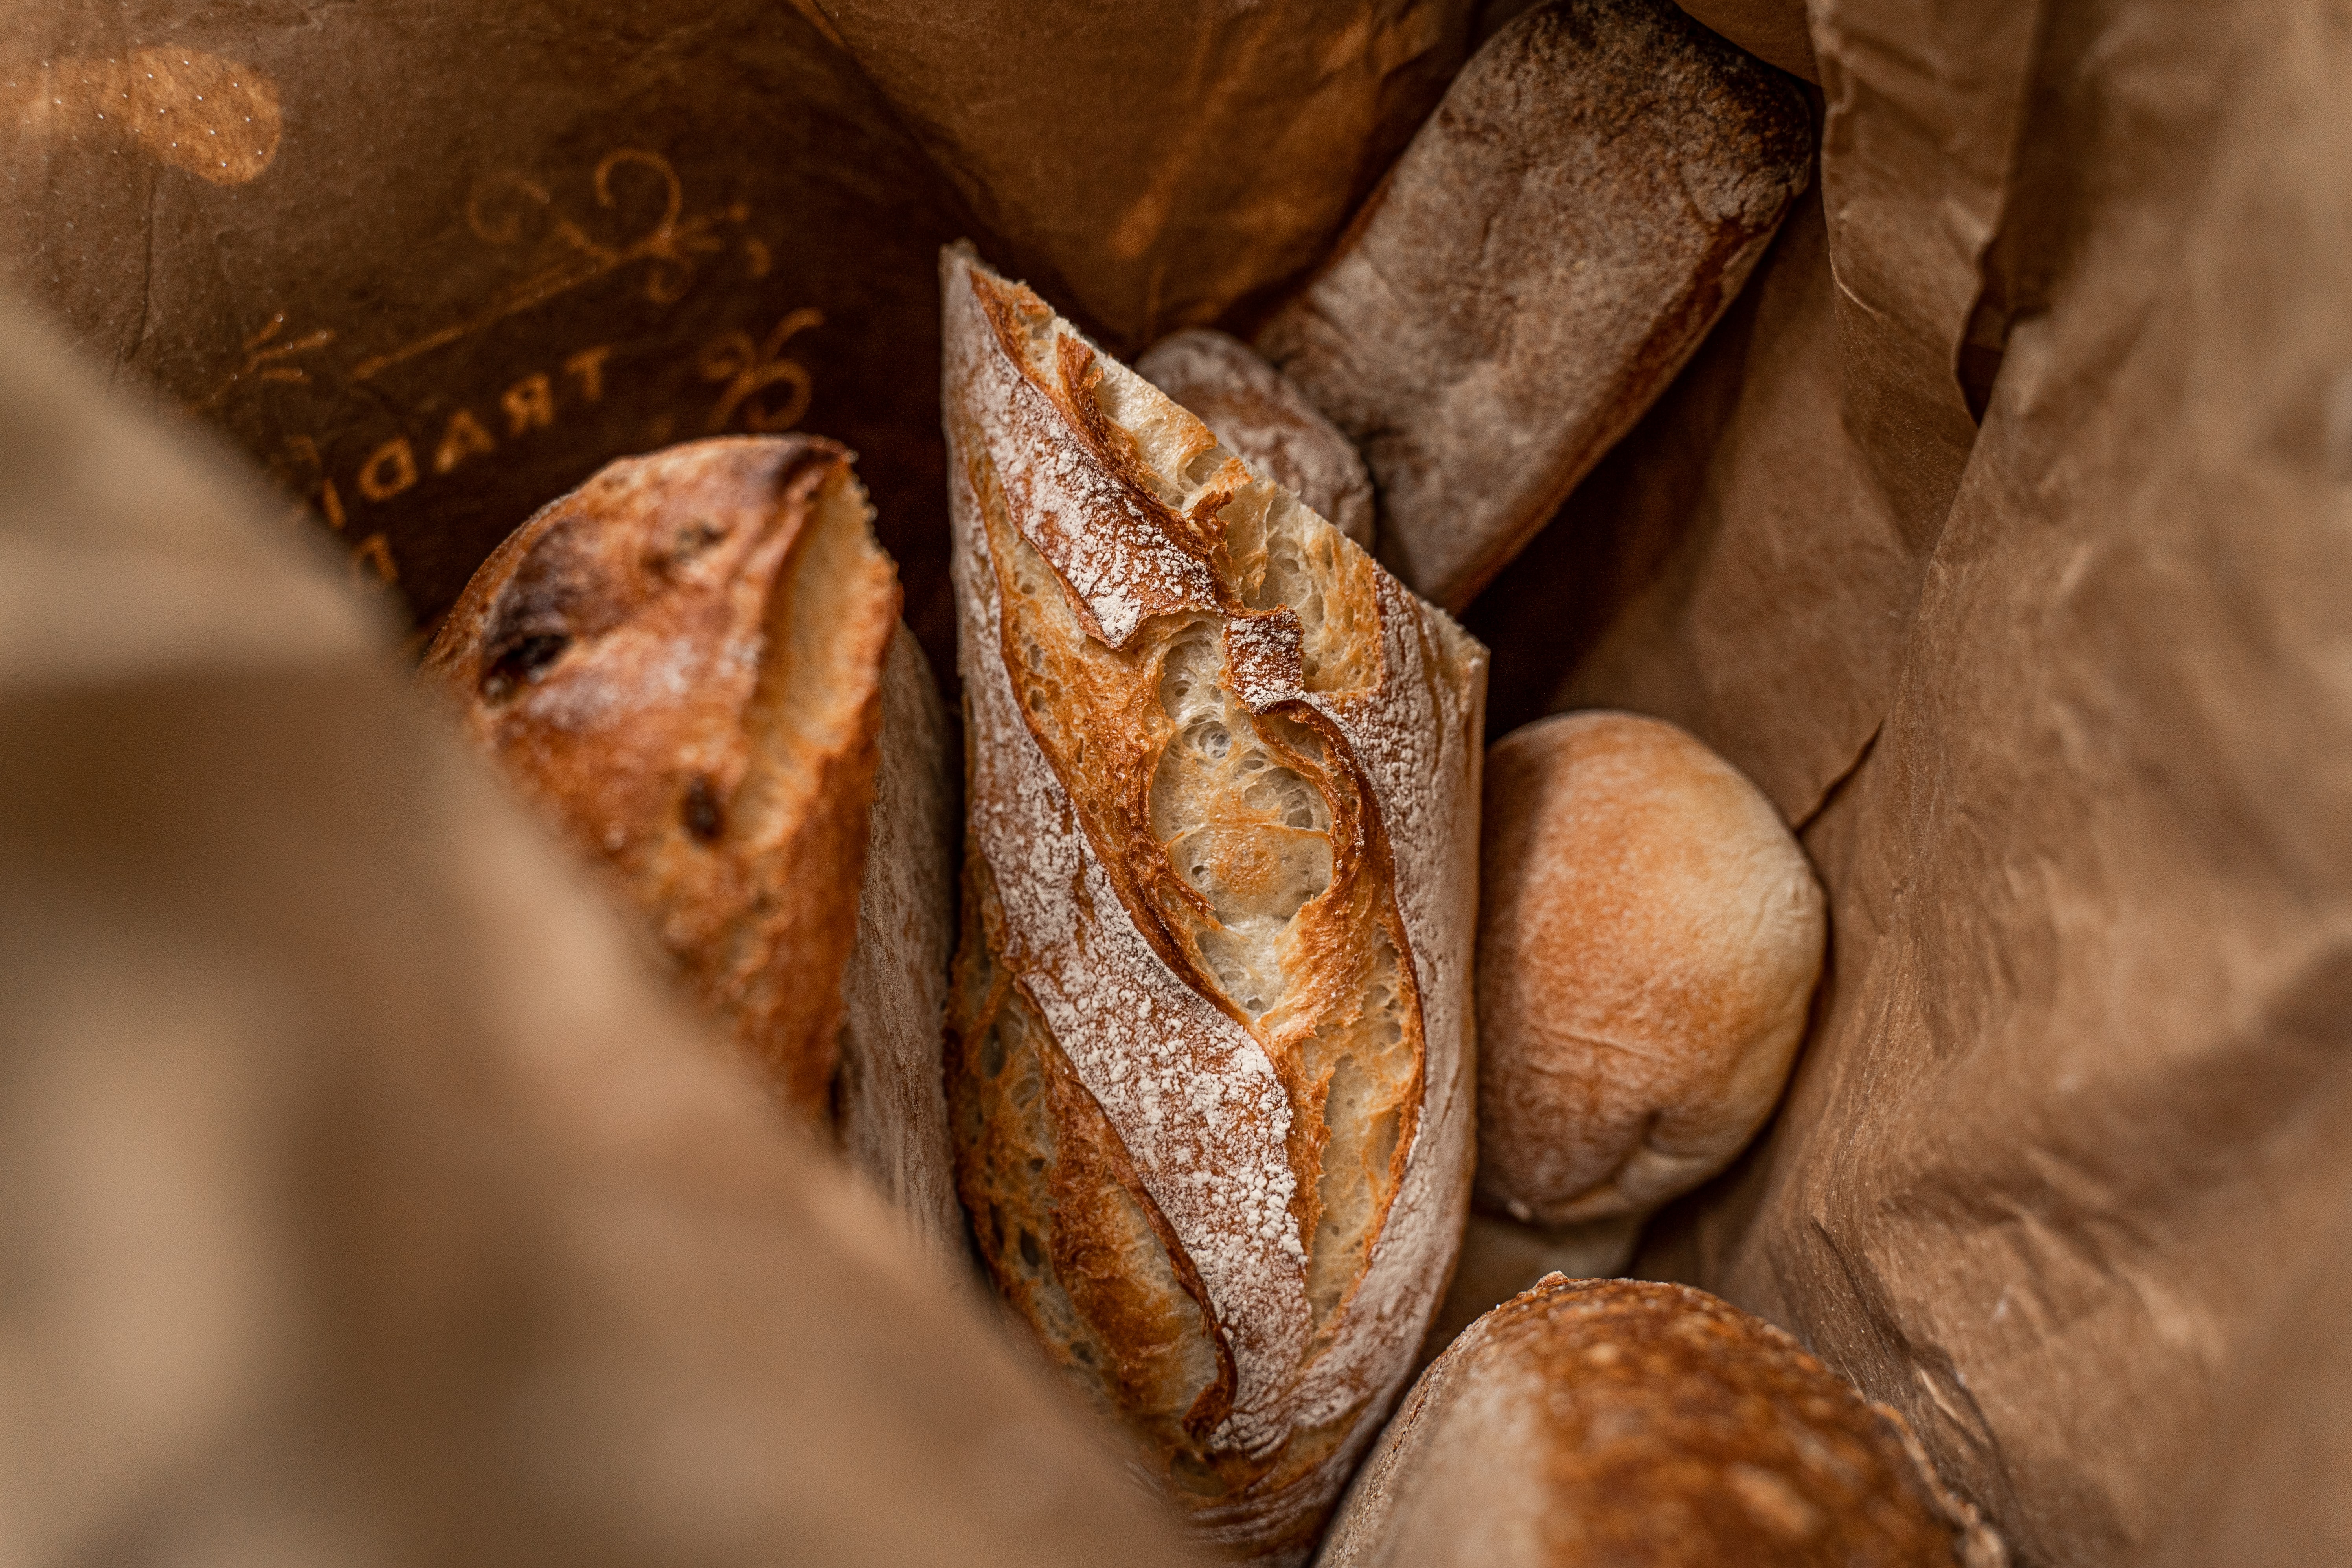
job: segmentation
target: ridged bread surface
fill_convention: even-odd
[[[1135,1435],[1138,1463],[1191,1513],[1202,1536],[1239,1557],[1298,1561],[1405,1376],[1451,1266],[1467,1202],[1473,1069],[1468,982],[1475,917],[1484,649],[1145,381],[1102,355],[1034,297],[955,248],[944,255],[945,388],[969,774],[965,930],[950,1005],[950,1089],[961,1189],[989,1270],[1052,1357]]]

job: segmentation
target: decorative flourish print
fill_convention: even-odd
[[[535,234],[534,268],[471,315],[388,352],[362,360],[351,372],[359,382],[483,331],[507,318],[637,263],[648,263],[642,291],[649,302],[665,305],[681,298],[705,258],[727,249],[720,229],[744,224],[751,209],[740,201],[717,213],[685,216],[682,184],[669,161],[650,150],[625,148],[608,153],[593,170],[593,191],[598,207],[610,213],[620,205],[614,192],[616,173],[634,169],[653,176],[661,194],[661,215],[644,231],[612,244],[600,242],[586,226],[562,213],[547,188],[518,174],[501,174],[482,183],[467,204],[467,226],[484,243],[501,247],[518,246]],[[747,250],[754,273],[766,270],[765,247]]]
[[[657,308],[680,300],[716,256],[739,257],[744,280],[758,283],[772,272],[775,254],[748,226],[752,210],[744,203],[689,215],[681,179],[668,160],[648,149],[623,148],[607,153],[592,172],[595,211],[586,222],[564,212],[545,184],[509,171],[481,181],[467,202],[465,221],[477,241],[517,256],[519,275],[462,318],[392,349],[348,362],[358,348],[329,329],[295,332],[280,310],[241,342],[229,373],[192,410],[210,416],[254,387],[334,379],[340,367],[315,356],[331,348],[346,379],[361,383],[484,331],[498,322],[636,266],[644,268],[636,288]],[[466,384],[386,406],[392,427],[373,420],[339,433],[338,443],[366,450],[331,468],[313,435],[289,434],[270,469],[300,507],[350,540],[355,575],[397,584],[401,574],[388,534],[366,530],[369,510],[481,463],[497,463],[541,433],[605,404],[616,344],[573,342],[569,352],[541,350],[534,363],[506,365],[509,384],[495,393],[467,365]],[[721,384],[706,423],[713,434],[737,425],[756,434],[793,429],[810,409],[814,378],[783,351],[795,336],[824,322],[820,310],[807,306],[789,312],[761,341],[739,328],[706,342],[692,363],[703,380]],[[665,409],[635,437],[656,444],[670,440],[676,415]],[[673,351],[652,345],[671,365]]]
[[[244,359],[215,390],[194,407],[197,413],[211,413],[226,401],[230,395],[248,381],[303,384],[310,380],[307,370],[290,362],[295,356],[311,352],[334,341],[334,331],[324,328],[282,342],[278,341],[287,322],[283,311],[273,313],[266,324],[243,342]]]
[[[814,389],[809,373],[801,364],[780,357],[784,345],[800,331],[823,325],[823,312],[810,306],[789,312],[762,342],[755,345],[749,332],[739,329],[713,340],[699,354],[697,366],[705,380],[727,383],[707,422],[707,431],[715,434],[729,428],[740,409],[745,427],[754,434],[791,430],[806,413]],[[790,397],[781,408],[771,410],[752,398],[779,383],[791,387]]]

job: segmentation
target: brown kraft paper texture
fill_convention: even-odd
[[[14,311],[0,311],[0,1182],[6,1400],[0,1402],[0,1508],[11,1562],[619,1564],[1191,1563],[1171,1525],[1128,1484],[1069,1400],[918,1252],[889,1215],[788,1125],[731,1051],[684,1018],[631,932],[425,709],[389,631],[227,462],[105,398]]]
[[[2333,1561],[2352,1551],[2345,1321],[2352,1182],[2352,700],[2342,662],[2352,541],[2352,301],[2337,285],[2352,208],[2344,177],[2352,34],[2317,7],[2016,4],[1936,13],[1886,0],[1839,0],[1811,14],[1825,101],[1821,207],[1793,216],[1741,303],[1676,386],[1469,616],[1496,647],[1497,729],[1551,707],[1633,706],[1682,721],[1755,775],[1801,831],[1832,900],[1832,954],[1810,1038],[1778,1122],[1727,1176],[1661,1217],[1634,1271],[1691,1279],[1770,1317],[1912,1420],[1946,1476],[1998,1520],[2021,1564],[2251,1564]],[[1545,633],[1545,605],[1578,609],[1567,635]]]
[[[2025,1565],[2286,1564],[2352,1556],[2352,1353],[2341,1326],[2351,1292],[2352,722],[2342,586],[2352,570],[2352,298],[2339,285],[2352,226],[2352,32],[2311,0],[2017,0],[1694,4],[1693,15],[1820,83],[1821,174],[1730,311],[1677,382],[1466,617],[1494,648],[1496,731],[1553,708],[1623,705],[1682,722],[1754,777],[1801,831],[1832,899],[1832,952],[1810,1037],[1778,1120],[1739,1165],[1656,1222],[1636,1270],[1692,1280],[1766,1315],[1910,1419],[1949,1481],[1994,1517]],[[499,535],[605,457],[705,423],[736,385],[727,333],[810,380],[801,423],[857,445],[939,661],[945,627],[929,247],[944,232],[975,232],[1126,345],[1194,319],[1241,328],[1314,262],[1458,62],[1477,24],[1402,5],[1233,24],[1156,5],[1137,16],[1137,45],[965,9],[934,37],[916,7],[812,3],[661,17],[573,8],[488,27],[468,13],[289,12],[286,26],[84,5],[7,13],[10,160],[0,213],[11,273],[100,363],[200,411],[321,511],[332,479],[347,548],[383,543],[416,610],[429,616]],[[119,64],[174,42],[271,72],[277,149],[256,178],[223,184],[170,144],[177,98],[142,99],[121,130],[65,132],[25,84],[65,57],[113,61],[75,92],[143,92]],[[641,257],[368,377],[366,360],[475,319],[539,254],[667,190],[642,160],[607,157],[656,153],[679,178],[679,219],[748,209],[667,259]],[[1268,157],[1304,58],[1329,59],[1353,140],[1289,161]],[[436,472],[460,408],[497,447]],[[798,384],[781,371],[735,405],[779,419]],[[610,342],[600,403],[569,360]],[[261,132],[235,132],[232,174],[260,162]],[[805,304],[827,322],[768,342]]]

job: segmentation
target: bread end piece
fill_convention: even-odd
[[[1360,449],[1378,489],[1381,558],[1412,588],[1448,608],[1461,608],[1540,529],[1580,479],[1664,390],[1739,289],[1811,173],[1811,111],[1793,82],[1694,22],[1669,0],[1552,0],[1507,24],[1461,73],[1319,274],[1259,332],[1255,344]]]
[[[1203,422],[1222,441],[1264,475],[1287,489],[1358,546],[1369,552],[1373,548],[1373,494],[1370,477],[1356,448],[1282,374],[1242,341],[1211,329],[1192,327],[1163,338],[1137,360],[1134,371]]]
[[[845,447],[816,437],[790,436],[700,441],[614,463],[524,523],[477,573],[427,652],[422,676],[453,708],[465,732],[647,919],[683,981],[765,1069],[782,1101],[819,1122],[826,1119],[837,1060],[843,970],[855,935],[881,721],[883,668],[901,600],[894,566],[871,536],[871,512]]]

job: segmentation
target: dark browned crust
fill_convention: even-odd
[[[872,674],[866,689],[831,693],[856,714],[840,732],[794,739],[787,713],[798,683],[831,678],[793,666],[786,614],[793,575],[806,565],[821,497],[853,480],[848,452],[824,438],[794,436],[705,441],[614,464],[530,519],[478,570],[426,654],[422,677],[451,704],[469,738],[646,914],[690,988],[769,1068],[784,1100],[822,1118],[835,1068],[842,969],[853,940],[879,730],[879,673],[900,605],[895,574],[878,551],[826,592],[831,646],[850,668]],[[780,735],[790,747],[790,779],[769,752]]]

